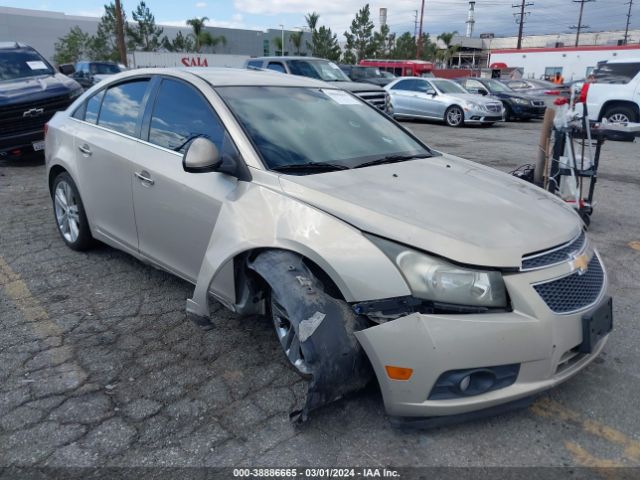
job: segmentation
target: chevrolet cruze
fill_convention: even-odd
[[[93,87],[49,122],[46,137],[46,163],[55,221],[64,243],[79,251],[99,240],[195,284],[194,293],[186,302],[188,315],[204,328],[213,328],[208,311],[212,297],[240,315],[267,315],[291,367],[308,380],[307,401],[292,417],[304,420],[309,411],[364,386],[375,374],[389,415],[401,417],[437,417],[466,413],[512,403],[563,382],[584,368],[603,348],[612,324],[612,309],[604,267],[578,216],[562,201],[535,186],[482,165],[434,151],[379,110],[351,94],[316,80],[267,72],[229,69],[142,69],[119,74]]]

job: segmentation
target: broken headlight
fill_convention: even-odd
[[[450,304],[487,307],[507,307],[507,297],[506,290],[501,273],[497,271],[475,269],[459,266],[437,257],[431,256],[384,239],[378,237],[368,236],[397,266],[407,282],[415,297],[428,300]]]

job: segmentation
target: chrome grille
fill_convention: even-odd
[[[377,90],[373,91],[363,91],[353,92],[354,94],[373,105],[382,110],[385,110],[386,100],[386,94],[384,90]]]
[[[532,106],[541,107],[545,106],[545,102],[541,100],[532,100],[531,102]]]
[[[486,107],[489,112],[493,112],[498,113],[502,111],[502,104],[498,103],[488,103],[490,104],[486,104]]]
[[[564,314],[574,312],[585,308],[595,303],[599,297],[602,291],[604,283],[604,271],[596,254],[594,254],[588,265],[587,271],[582,274],[578,271],[565,277],[547,282],[534,285],[534,288],[551,310],[556,313]]]
[[[586,236],[584,231],[573,240],[567,243],[542,252],[530,254],[523,257],[521,271],[534,270],[559,264],[570,260],[574,255],[582,250],[586,242]]]

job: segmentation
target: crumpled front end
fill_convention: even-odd
[[[381,388],[387,413],[403,417],[427,417],[453,415],[484,409],[516,400],[550,388],[570,378],[591,362],[603,349],[611,323],[602,325],[600,332],[587,332],[584,325],[591,325],[586,321],[595,315],[599,318],[611,311],[611,299],[605,295],[607,286],[606,275],[597,254],[592,251],[588,270],[582,273],[566,263],[554,267],[505,275],[504,279],[512,302],[513,311],[471,314],[425,314],[416,312],[356,333],[374,368]],[[410,377],[405,379],[390,379],[388,366],[412,370]],[[589,287],[592,292],[592,298],[583,294]]]

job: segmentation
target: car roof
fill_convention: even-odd
[[[172,74],[187,79],[189,75],[194,75],[206,81],[214,87],[223,86],[268,86],[336,88],[324,82],[306,77],[291,75],[270,71],[220,67],[187,67],[183,68],[146,68],[130,70],[113,76],[115,80],[144,75],[153,75]]]
[[[613,64],[611,63],[640,63],[640,57],[635,57],[637,58],[618,58],[609,60],[605,63]]]
[[[263,61],[267,60],[271,61],[272,60],[284,61],[291,60],[319,60],[328,62],[332,62],[326,59],[317,57],[309,56],[265,56],[261,57],[250,58],[249,61],[259,60]]]
[[[9,41],[3,41],[1,42],[0,43],[0,49],[9,49],[34,50],[32,47],[26,44],[21,42]]]

